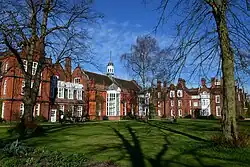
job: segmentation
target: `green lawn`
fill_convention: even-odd
[[[203,120],[191,120],[179,119],[177,124],[170,124],[169,122],[159,121],[150,121],[149,124],[133,121],[88,123],[81,125],[68,125],[64,126],[56,125],[47,125],[47,134],[39,137],[35,137],[25,140],[25,143],[32,146],[45,147],[52,150],[56,150],[68,153],[74,153],[76,152],[83,153],[89,158],[96,161],[112,160],[122,166],[132,166],[136,167],[141,166],[152,166],[156,167],[175,166],[243,166],[249,166],[250,162],[250,148],[238,149],[232,149],[213,146],[210,141],[212,135],[214,135],[219,132],[219,121]],[[250,122],[240,122],[240,128],[250,130]],[[0,140],[7,128],[0,127]]]

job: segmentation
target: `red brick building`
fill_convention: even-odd
[[[180,78],[178,81],[177,85],[171,84],[168,88],[165,81],[162,88],[162,84],[159,80],[156,88],[152,89],[151,94],[151,98],[155,100],[153,100],[156,110],[156,115],[161,116],[165,115],[167,117],[176,116],[180,117],[184,117],[188,115],[192,115],[193,117],[198,115],[205,116],[213,115],[217,117],[221,117],[222,103],[222,88],[223,84],[222,81],[212,77],[210,87],[208,86],[205,79],[201,79],[201,86],[198,88],[187,88],[185,80]],[[241,89],[236,86],[236,104],[237,116],[244,115],[245,105],[245,94],[242,89]]]
[[[114,75],[114,66],[111,61],[107,66],[107,73],[106,75],[90,72],[82,69],[78,66],[72,71],[71,59],[66,57],[64,67],[58,62],[53,64],[51,59],[46,59],[48,65],[42,73],[42,79],[36,105],[34,108],[34,116],[43,116],[48,120],[54,122],[59,119],[59,111],[65,114],[69,114],[76,117],[88,116],[92,119],[120,119],[120,116],[127,115],[128,111],[133,113],[138,110],[137,98],[140,88],[135,81],[130,81],[117,78]],[[24,111],[24,105],[22,101],[23,95],[24,79],[16,59],[8,53],[1,53],[0,58],[1,71],[0,72],[1,76],[0,83],[0,97],[1,101],[0,116],[6,120],[10,121],[14,120],[18,120]],[[32,72],[34,69],[34,74],[37,67],[36,58],[33,63]],[[52,103],[51,98],[56,95],[55,103]],[[24,66],[27,62],[23,56]]]

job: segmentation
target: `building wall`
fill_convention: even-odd
[[[156,108],[156,113],[154,114],[158,115],[157,110],[159,108],[157,102],[159,101],[161,102],[160,107],[161,105],[161,115],[164,115],[164,102],[166,106],[165,109],[166,117],[171,117],[171,110],[173,110],[173,114],[176,116],[183,117],[188,115],[192,115],[193,117],[198,113],[196,112],[201,110],[201,104],[200,93],[201,95],[204,91],[208,93],[209,93],[210,97],[209,99],[210,101],[209,105],[211,114],[219,118],[221,117],[221,114],[217,116],[216,110],[216,106],[220,106],[220,112],[222,112],[223,103],[222,88],[222,84],[218,79],[212,78],[210,87],[207,87],[206,80],[202,79],[201,82],[201,86],[199,89],[195,88],[197,91],[191,93],[191,89],[187,88],[185,84],[185,80],[181,79],[180,78],[177,84],[177,85],[172,84],[166,89],[166,84],[165,87],[161,88],[161,82],[158,82],[157,89],[156,87],[157,92],[161,91],[162,96],[165,92],[167,98],[165,101],[162,99],[157,99],[157,100],[154,104]],[[236,108],[237,116],[242,115],[243,112],[244,114],[244,92],[240,89],[236,87]],[[177,97],[177,93],[178,89],[183,91],[183,96],[181,97]],[[220,102],[216,104],[216,96],[220,96]],[[170,97],[170,92],[174,90],[174,97]],[[178,111],[180,108],[182,112],[182,116],[179,116],[179,112]],[[181,106],[178,106],[178,100],[181,100]],[[220,83],[220,85],[215,85],[216,81]],[[175,106],[171,106],[171,101],[173,101],[174,105]],[[198,103],[198,106],[194,106],[194,103]],[[199,99],[198,99],[194,97],[199,97]],[[190,103],[191,101],[191,105],[190,107]]]

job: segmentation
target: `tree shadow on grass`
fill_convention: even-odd
[[[155,157],[150,157],[146,155],[146,152],[143,153],[140,141],[135,132],[130,126],[125,126],[132,140],[132,142],[128,139],[116,129],[111,127],[114,132],[119,138],[121,140],[124,147],[129,157],[132,167],[145,167],[147,161],[153,167],[179,166],[191,167],[195,166],[210,167],[212,166],[217,167],[225,165],[226,162],[234,163],[234,161],[239,164],[244,164],[247,162],[241,162],[237,159],[227,158],[223,158],[217,155],[213,155],[207,156],[206,153],[200,153],[200,150],[205,150],[210,148],[214,146],[212,143],[200,138],[188,135],[182,132],[175,130],[169,130],[171,132],[183,135],[191,138],[197,141],[198,146],[195,146],[179,153],[167,159],[166,158],[166,154],[168,153],[169,149],[173,143],[171,143],[168,139],[169,134],[161,130],[164,135],[165,141],[161,148]],[[213,160],[223,161],[224,164],[213,162]],[[187,156],[193,157],[190,160],[186,159]],[[212,160],[204,161],[208,158]]]
[[[208,140],[192,135],[187,133],[185,133],[181,131],[176,130],[165,126],[163,126],[160,124],[154,124],[150,122],[147,122],[148,125],[153,127],[157,127],[156,128],[165,130],[178,134],[182,135],[197,141],[207,142],[211,142],[212,141]]]

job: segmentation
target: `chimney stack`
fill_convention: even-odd
[[[66,78],[66,82],[71,82],[72,81],[71,74],[72,70],[71,63],[71,58],[70,57],[66,57],[65,60],[65,68]]]

